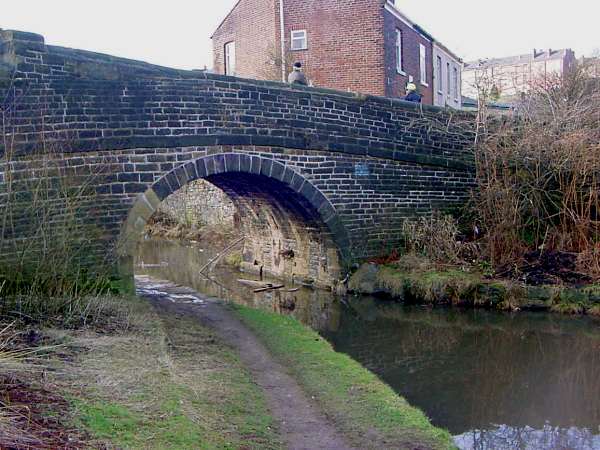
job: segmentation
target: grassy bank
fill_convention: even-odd
[[[571,314],[586,314],[600,316],[600,286],[594,285],[579,288],[562,285],[544,286],[527,286],[511,280],[487,279],[482,273],[475,271],[464,271],[457,267],[451,268],[433,268],[429,266],[420,267],[419,264],[408,265],[402,260],[395,264],[365,264],[350,278],[349,289],[355,293],[386,296],[402,302],[413,304],[449,305],[472,307],[481,307],[504,310],[540,310]]]
[[[24,370],[14,374],[28,390],[49,392],[62,400],[48,405],[39,421],[46,421],[47,417],[61,416],[61,429],[76,430],[79,439],[94,448],[163,449],[278,449],[280,443],[261,390],[254,383],[234,352],[195,320],[156,312],[148,302],[137,299],[122,300],[127,306],[129,326],[124,330],[106,326],[69,330],[62,328],[47,328],[40,331],[45,343],[61,346],[43,363],[50,368],[47,372]],[[50,446],[41,448],[55,448],[60,442],[53,441]]]
[[[235,312],[250,329],[257,334],[275,356],[284,363],[306,392],[314,398],[321,408],[335,423],[338,428],[359,448],[429,448],[440,449],[453,448],[451,436],[446,431],[433,427],[422,412],[411,406],[378,378],[349,357],[334,351],[331,346],[316,333],[293,319],[261,311],[232,305]]]

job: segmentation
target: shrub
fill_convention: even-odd
[[[477,150],[477,184],[472,205],[485,234],[484,245],[485,256],[495,265],[504,265],[518,260],[526,251],[545,249],[582,253],[587,265],[586,270],[600,273],[600,254],[594,246],[600,241],[600,224],[598,216],[600,185],[600,83],[589,78],[583,70],[576,70],[564,78],[552,77],[532,84],[529,92],[520,104],[516,120],[495,120],[486,127],[488,131],[480,140]]]
[[[419,255],[427,258],[435,262],[455,264],[460,264],[467,260],[471,259],[478,253],[475,244],[463,242],[459,238],[460,234],[459,230],[458,221],[451,216],[436,213],[430,216],[423,217],[413,220],[408,220],[404,222],[402,230],[405,244],[405,251],[409,254]]]

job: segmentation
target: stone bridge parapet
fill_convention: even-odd
[[[266,236],[263,250],[257,236],[247,257],[286,271],[301,267],[305,275],[326,272],[333,266],[344,266],[374,256],[398,244],[403,219],[459,206],[467,199],[474,178],[470,117],[465,113],[412,104],[400,100],[216,75],[197,71],[182,71],[85,51],[46,45],[42,36],[18,31],[0,31],[0,86],[5,136],[0,148],[5,158],[0,175],[0,189],[9,168],[27,177],[41,151],[60,155],[60,165],[75,175],[100,174],[95,183],[97,196],[86,215],[104,230],[103,247],[117,241],[127,224],[135,229],[131,214],[145,194],[161,201],[191,179],[186,168],[231,161],[239,166],[211,173],[207,166],[203,178],[224,190]],[[294,246],[305,262],[290,269],[278,254]],[[240,170],[242,162],[257,165]],[[334,252],[342,261],[332,262]]]

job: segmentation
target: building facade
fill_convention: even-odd
[[[586,74],[593,78],[600,78],[600,57],[582,57],[578,60],[578,64],[582,67]]]
[[[434,105],[444,107],[448,106],[456,109],[462,108],[462,60],[441,44],[434,41],[433,47],[434,99]]]
[[[315,86],[389,97],[405,96],[407,83],[414,82],[422,95],[424,104],[434,104],[434,52],[436,40],[402,13],[391,0],[240,0],[213,34],[214,72],[247,78],[284,80],[293,62],[300,61],[311,83]],[[447,50],[447,56],[455,62],[451,65],[461,71],[460,59]]]
[[[499,58],[482,60],[466,63],[463,70],[463,95],[476,99],[482,90],[493,91],[493,97],[509,100],[518,96],[522,93],[527,92],[534,82],[556,76],[563,76],[576,66],[576,60],[574,52],[570,49],[550,50],[535,50],[530,54]]]

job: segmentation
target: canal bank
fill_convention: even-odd
[[[572,286],[562,284],[548,285],[529,285],[513,280],[488,278],[478,271],[451,267],[433,268],[429,266],[419,267],[420,259],[413,256],[405,256],[396,263],[384,264],[364,263],[351,277],[348,284],[350,292],[360,295],[372,295],[408,304],[414,304],[494,309],[508,311],[538,311],[571,314],[585,314],[593,316],[600,316],[600,285]]]
[[[238,280],[252,277],[226,266],[218,266],[210,275],[220,282],[220,286],[197,275],[211,255],[195,244],[148,240],[141,245],[138,260],[138,273],[169,280],[215,297],[228,298],[245,307],[293,318],[313,329],[339,352],[347,355],[376,375],[411,404],[423,410],[436,426],[450,431],[460,449],[539,449],[570,448],[578,450],[596,449],[600,444],[600,383],[596,375],[600,370],[600,322],[593,317],[527,312],[512,313],[486,309],[435,306],[407,305],[371,296],[338,297],[330,292],[289,285],[285,289],[256,293]]]
[[[232,304],[227,305],[224,301],[200,294],[193,290],[167,282],[141,276],[137,280],[139,294],[151,301],[158,311],[193,318],[212,330],[218,338],[232,347],[251,374],[254,382],[263,390],[277,429],[286,449],[322,449],[326,450],[391,448],[398,449],[420,448],[435,449],[452,448],[452,440],[448,433],[432,426],[425,415],[396,394],[384,383],[349,357],[335,352],[327,341],[292,318]]]
[[[449,433],[433,426],[422,412],[411,406],[388,386],[348,356],[335,352],[326,340],[294,319],[225,302],[171,282],[138,275],[137,280],[139,298],[108,298],[101,300],[107,314],[96,321],[70,328],[48,323],[34,327],[25,325],[17,330],[27,354],[40,352],[41,358],[25,359],[3,377],[0,384],[6,411],[31,410],[31,420],[18,422],[0,411],[0,447],[5,448],[257,449],[311,449],[336,450],[395,448],[445,449],[454,447]],[[10,446],[6,424],[14,424],[13,435],[21,444]],[[0,351],[0,367],[6,369],[4,353]]]

